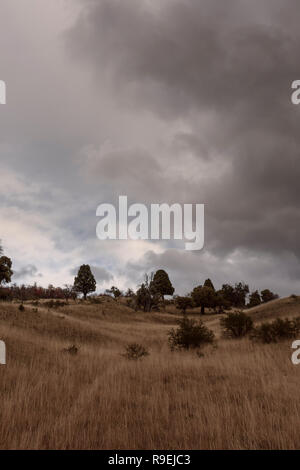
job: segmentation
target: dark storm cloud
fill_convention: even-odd
[[[144,271],[160,267],[168,269],[177,289],[189,290],[197,280],[210,276],[218,283],[243,279],[257,288],[267,286],[281,293],[291,293],[291,282],[299,278],[299,182],[300,107],[291,105],[291,82],[300,77],[297,61],[300,42],[300,12],[297,0],[154,0],[80,0],[73,2],[27,0],[26,5],[16,0],[2,0],[0,23],[1,78],[7,82],[8,103],[0,112],[0,211],[1,233],[6,252],[13,258],[16,272],[21,266],[37,265],[43,274],[43,283],[62,284],[72,281],[70,268],[86,263],[103,269],[98,280],[109,283],[113,274],[115,283],[124,289],[130,281],[138,284]],[[121,193],[128,195],[128,202],[205,203],[205,250],[195,253],[176,250],[172,242],[101,242],[96,239],[96,208],[101,202],[116,203]]]
[[[196,179],[189,184],[189,197],[195,201],[206,203],[206,246],[221,254],[229,253],[238,248],[279,255],[289,250],[300,257],[300,246],[298,234],[299,220],[300,134],[298,130],[300,116],[298,108],[290,104],[291,82],[300,75],[297,57],[300,44],[297,21],[297,5],[294,1],[256,2],[230,1],[226,2],[186,0],[182,1],[151,2],[132,0],[125,2],[103,0],[99,2],[85,2],[82,14],[68,37],[69,47],[74,57],[90,65],[98,77],[112,82],[114,91],[122,102],[136,110],[150,110],[161,119],[171,122],[182,119],[190,130],[174,136],[173,148],[189,152],[199,161],[213,154],[212,167],[217,175],[219,164],[227,163],[226,171],[218,178],[212,172],[199,184]],[[176,166],[176,160],[170,156],[164,158],[161,164],[171,169]],[[177,185],[178,198],[187,196],[186,184]],[[171,178],[168,185],[171,191],[172,183]]]
[[[255,255],[244,251],[234,253],[226,259],[221,256],[215,256],[206,251],[202,252],[201,258],[190,253],[174,250],[167,250],[163,253],[156,253],[149,251],[137,262],[129,262],[126,267],[126,273],[133,286],[139,285],[143,281],[145,273],[150,273],[158,269],[166,269],[170,276],[171,281],[176,289],[175,294],[182,295],[190,292],[197,285],[203,285],[205,279],[210,278],[214,281],[215,288],[219,289],[225,282],[233,284],[242,280],[249,284],[250,290],[266,288],[271,288],[280,295],[285,295],[294,291],[297,292],[299,288],[300,273],[299,262],[296,257],[289,253],[285,253],[280,257]]]
[[[37,272],[39,271],[38,270],[36,266],[32,265],[27,265],[16,271],[14,271],[13,277],[13,281],[23,279],[29,277],[42,277],[42,274]]]
[[[154,11],[146,7],[147,2],[135,0],[124,2],[111,0],[87,3],[82,15],[70,36],[69,42],[74,55],[90,61],[101,77],[109,75],[120,88],[129,92],[130,99],[134,97],[164,116],[179,117],[191,110],[208,110],[230,114],[230,118],[240,122],[240,113],[245,123],[251,116],[257,119],[267,117],[278,101],[285,103],[285,97],[289,97],[289,86],[297,71],[296,57],[297,43],[288,28],[283,29],[274,21],[273,25],[259,24],[249,13],[241,8],[241,2],[230,0],[223,5],[218,1],[191,0],[166,2]]]

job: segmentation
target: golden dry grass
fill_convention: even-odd
[[[0,304],[0,337],[7,345],[7,366],[0,366],[0,449],[291,449],[300,448],[300,411],[299,390],[300,368],[291,364],[291,343],[287,342],[273,345],[252,344],[249,340],[218,340],[218,347],[207,347],[202,358],[194,352],[169,352],[166,335],[178,316],[167,312],[151,314],[136,313],[120,303],[108,301],[100,305],[75,304],[55,310],[39,307],[37,312],[28,303],[24,312],[18,311],[18,304]],[[258,322],[266,318],[300,315],[300,305],[297,300],[283,299],[249,311]],[[129,361],[121,355],[126,344],[133,341],[138,342],[149,348],[151,355],[140,361]],[[205,322],[219,335],[219,315],[206,315]],[[74,343],[80,346],[79,354],[72,356],[62,350]]]

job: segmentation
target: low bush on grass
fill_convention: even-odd
[[[76,355],[78,353],[79,349],[79,347],[73,344],[74,345],[69,346],[68,348],[64,348],[63,350],[64,352],[69,354],[72,355]]]
[[[143,346],[137,343],[131,343],[126,346],[125,354],[121,354],[126,358],[132,360],[136,360],[140,359],[149,355],[149,353],[147,349]]]
[[[225,317],[220,319],[220,325],[223,331],[223,336],[230,338],[240,338],[246,336],[253,328],[253,321],[251,317],[243,312],[239,311],[240,312],[230,313]]]
[[[293,320],[285,319],[277,319],[272,322],[265,322],[254,328],[251,334],[251,339],[265,343],[272,343],[287,339],[291,339],[295,338],[299,335],[300,331],[300,317],[298,317]]]
[[[103,302],[104,301],[100,298],[95,296],[91,296],[86,299],[92,304],[102,304]]]
[[[177,329],[172,329],[169,333],[169,343],[171,350],[180,349],[187,349],[198,348],[206,344],[214,342],[214,333],[205,326],[202,321],[198,321],[198,322],[193,319],[189,319],[185,317],[178,322],[179,326]]]
[[[49,309],[53,308],[55,309],[69,305],[67,303],[62,301],[56,300],[49,300],[44,303],[44,306],[48,308]]]

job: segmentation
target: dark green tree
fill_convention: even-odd
[[[82,265],[79,269],[77,276],[75,278],[74,283],[74,287],[75,291],[83,294],[85,300],[86,300],[87,294],[95,291],[96,289],[96,281],[91,271],[91,269],[89,265]]]
[[[224,296],[222,290],[218,290],[217,292],[216,290],[215,308],[217,312],[217,313],[221,314],[222,313],[227,309],[230,308],[231,304]]]
[[[249,293],[249,286],[243,282],[240,282],[235,284],[234,291],[234,306],[240,308],[241,308],[245,307],[247,294]]]
[[[140,286],[136,293],[136,305],[138,309],[143,309],[145,313],[150,311],[159,308],[159,303],[161,295],[156,289],[153,283],[154,276],[152,272],[149,277],[149,274],[145,274],[144,282]]]
[[[278,298],[278,296],[279,295],[275,294],[268,289],[266,289],[261,291],[261,298],[263,303],[270,302],[268,301],[274,300]]]
[[[125,294],[125,297],[130,298],[130,297],[134,297],[134,293],[132,289],[128,288]]]
[[[193,302],[191,297],[185,296],[177,296],[175,300],[175,304],[177,309],[182,311],[183,314],[185,314],[187,308],[192,308],[193,306]]]
[[[204,285],[205,287],[209,287],[215,291],[214,285],[213,284],[210,278],[209,278],[205,280]]]
[[[254,307],[261,304],[261,298],[259,293],[257,289],[256,291],[254,291],[250,294],[248,308]]]
[[[249,286],[242,282],[238,282],[240,283],[236,283],[234,287],[229,284],[223,284],[221,291],[222,291],[222,295],[227,302],[229,306],[233,306],[238,308],[242,308],[245,307],[246,299],[246,297],[249,292]]]
[[[110,289],[106,289],[106,293],[107,293],[114,296],[115,300],[116,299],[122,295],[122,291],[116,287],[114,286],[113,285]]]
[[[5,256],[0,256],[0,287],[2,283],[3,284],[11,282],[11,278],[13,274],[12,267],[12,260],[9,258]],[[0,255],[4,254],[3,253],[3,250],[1,244],[1,240],[0,243]]]
[[[158,270],[154,275],[154,276],[151,282],[151,289],[155,290],[164,300],[164,295],[173,295],[175,289],[174,289],[167,273],[163,270]]]
[[[222,296],[228,304],[228,306],[230,306],[234,305],[235,298],[234,293],[234,288],[232,285],[228,284],[223,284],[220,292]]]
[[[196,307],[201,307],[201,314],[203,315],[205,312],[205,308],[215,308],[216,304],[216,294],[214,290],[210,287],[204,286],[198,286],[192,291],[191,295],[193,302]]]

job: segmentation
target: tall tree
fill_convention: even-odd
[[[234,302],[234,306],[242,308],[245,307],[247,294],[249,293],[249,286],[243,282],[240,282],[235,284],[234,293],[235,300]]]
[[[145,312],[149,312],[154,309],[158,309],[160,299],[161,295],[156,289],[153,283],[154,276],[152,272],[150,275],[145,274],[145,278],[143,283],[139,287],[136,293],[136,304],[137,308],[142,308]]]
[[[248,306],[251,308],[261,304],[261,298],[259,293],[258,290],[256,290],[251,293],[249,297],[249,302]]]
[[[74,283],[74,287],[75,291],[83,294],[84,295],[84,299],[86,300],[87,294],[95,291],[96,289],[96,281],[91,271],[91,269],[89,265],[82,265],[79,269],[77,276],[75,278]]]
[[[234,288],[232,285],[228,284],[223,284],[220,292],[223,297],[228,304],[229,307],[233,305],[235,300],[234,292]]]
[[[268,289],[266,289],[261,291],[261,296],[262,302],[264,302],[265,303],[278,298],[278,296],[279,295],[275,294]]]
[[[247,285],[243,282],[238,282],[240,283],[236,283],[234,287],[228,284],[223,284],[221,291],[222,294],[224,299],[228,302],[228,305],[240,308],[246,307],[245,306],[247,294],[249,293],[249,286]]]
[[[5,256],[1,256],[0,259],[0,286],[2,284],[11,282],[11,278],[13,274],[12,267],[12,260],[9,258]],[[3,253],[2,245],[1,244],[1,239],[0,242],[0,255],[4,254]]]
[[[187,314],[186,313],[187,308],[192,308],[193,306],[193,302],[191,297],[187,296],[177,296],[175,300],[175,304],[177,309],[181,310],[183,314]]]
[[[174,289],[167,273],[163,270],[158,270],[154,275],[153,279],[151,282],[151,289],[155,290],[158,294],[160,294],[163,299],[165,295],[173,295],[175,289]]]
[[[209,278],[205,280],[204,285],[206,287],[208,287],[214,290],[215,291],[214,285],[213,284],[210,278]]]
[[[191,294],[193,302],[196,307],[201,307],[201,314],[205,314],[205,308],[215,308],[216,304],[216,294],[214,290],[210,287],[204,286],[199,286],[195,288],[194,289]]]

